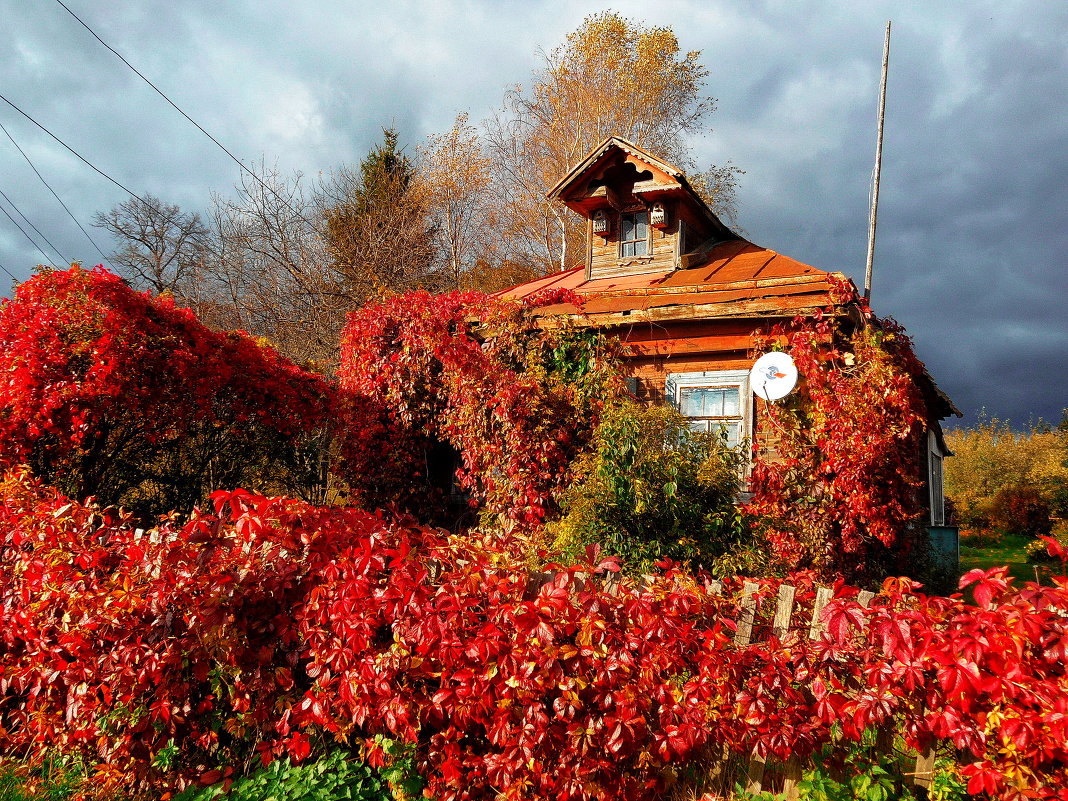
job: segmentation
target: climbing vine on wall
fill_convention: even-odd
[[[834,299],[839,309],[851,303],[862,321],[850,331],[830,311],[772,328],[759,344],[765,349],[782,348],[792,355],[800,376],[798,390],[781,402],[760,406],[767,418],[769,432],[776,440],[774,451],[757,455],[752,473],[749,511],[757,518],[777,556],[792,568],[811,568],[823,577],[844,576],[855,581],[877,578],[915,556],[918,532],[921,439],[925,430],[926,410],[918,381],[924,370],[902,328],[892,320],[877,320],[850,286],[840,286]]]

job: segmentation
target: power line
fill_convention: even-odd
[[[9,270],[0,262],[0,270],[7,274],[11,279],[17,283],[19,282],[19,279]]]
[[[106,42],[61,0],[55,1],[65,10],[101,44],[118,58],[132,71],[146,83],[173,108],[216,145],[245,172],[252,176],[254,180],[280,200],[298,217],[305,222],[313,233],[317,230],[314,224],[292,206],[272,187],[262,180],[256,172],[248,167],[216,138],[192,118],[149,79],[135,67],[123,56]]]
[[[69,260],[64,258],[59,248],[33,224],[11,199],[0,189],[0,195],[12,208],[53,250],[59,258],[60,262],[68,262]]]
[[[41,247],[11,215],[4,206],[0,203],[0,210],[15,226],[23,235],[44,257],[54,268],[59,269],[55,263],[47,253]]]
[[[0,93],[0,100],[6,103],[44,132],[63,147],[88,166],[100,175],[143,203],[147,203],[144,199],[100,169],[93,164],[45,127],[3,95]]]
[[[101,249],[64,202],[58,194],[46,180],[27,155],[4,126],[0,122],[0,128],[26,161],[41,181],[51,193],[105,261],[109,261]]]

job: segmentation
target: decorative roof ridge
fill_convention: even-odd
[[[563,188],[569,184],[593,166],[610,148],[615,147],[648,162],[653,166],[665,173],[677,178],[685,179],[685,175],[678,167],[655,156],[633,143],[618,136],[610,136],[595,148],[576,165],[569,170],[560,181],[550,189],[546,196],[550,199],[556,199]]]

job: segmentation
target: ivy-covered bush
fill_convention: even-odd
[[[606,408],[593,437],[592,450],[577,460],[571,484],[562,495],[563,516],[545,528],[549,546],[574,560],[592,543],[620,557],[625,569],[640,574],[650,572],[656,562],[666,559],[706,568],[744,548],[747,532],[738,508],[740,455],[728,448],[716,433],[692,432],[685,417],[668,405],[645,406],[629,400],[619,400]]]
[[[170,298],[137,293],[105,269],[72,269],[42,272],[18,286],[13,298],[0,304],[0,465],[29,464],[37,475],[73,497],[123,505],[147,521],[173,510],[187,512],[219,486],[250,486],[296,493],[316,480],[318,466],[315,434],[332,416],[333,396],[325,381],[280,357],[273,349],[242,334],[213,332],[198,322],[189,310],[176,307]]]
[[[397,505],[422,517],[441,504],[453,476],[474,508],[532,527],[554,512],[560,491],[569,484],[571,463],[590,441],[604,401],[623,390],[612,344],[599,333],[565,324],[541,328],[528,314],[529,307],[547,301],[540,297],[525,305],[472,291],[436,295],[421,291],[393,297],[352,313],[342,338],[340,385],[357,403],[381,411],[371,429],[359,429],[348,445],[348,476],[356,498],[369,506]],[[451,451],[457,462],[444,470],[444,481],[430,481],[437,460],[447,459]]]
[[[737,581],[718,586],[675,568],[641,581],[615,578],[619,562],[595,554],[548,577],[525,570],[501,537],[464,537],[364,512],[231,492],[216,495],[217,515],[197,515],[181,526],[167,520],[142,537],[120,518],[75,502],[16,473],[0,484],[0,750],[38,762],[57,751],[88,765],[98,799],[150,788],[200,786],[243,778],[245,766],[287,758],[296,766],[343,745],[374,767],[396,763],[389,741],[409,742],[430,797],[448,801],[519,797],[573,800],[657,798],[691,766],[726,752],[803,759],[841,738],[859,741],[869,729],[894,725],[911,749],[946,739],[964,755],[960,772],[969,792],[1002,799],[1055,798],[1068,779],[1068,581],[1013,588],[1003,569],[970,572],[962,581],[972,597],[924,597],[908,579],[890,579],[867,608],[841,583],[823,617],[827,631],[813,641],[808,634],[814,585],[795,574],[800,627],[741,646],[732,644],[742,601]],[[764,610],[779,590],[779,581],[762,581],[755,597]],[[1050,541],[1051,553],[1064,560],[1065,549]]]

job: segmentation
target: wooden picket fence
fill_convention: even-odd
[[[802,766],[799,760],[791,759],[775,767],[774,772],[781,778],[765,781],[770,766],[766,760],[754,754],[748,759],[743,771],[742,784],[750,794],[773,789],[792,801],[799,798],[798,783],[801,778]],[[734,640],[736,646],[743,647],[753,642],[755,623],[758,611],[756,596],[759,586],[751,581],[743,584],[741,608]],[[769,630],[772,635],[781,638],[794,624],[796,587],[784,584],[779,588]],[[808,636],[816,640],[827,627],[823,619],[823,611],[832,598],[834,592],[829,588],[822,587],[817,589],[811,617],[807,622]],[[914,768],[911,772],[913,782],[917,787],[930,788],[932,781],[935,755],[933,749],[916,756]],[[879,733],[876,748],[887,752],[893,747],[894,731],[886,730]],[[860,591],[857,601],[866,608],[874,597],[874,592]],[[722,592],[722,584],[713,581],[713,588]],[[714,766],[713,771],[722,771],[724,766]]]

